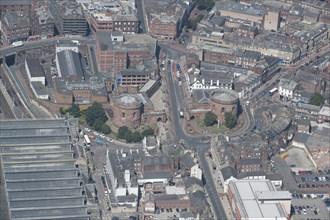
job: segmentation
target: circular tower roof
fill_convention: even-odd
[[[238,93],[232,90],[224,89],[217,89],[211,93],[211,100],[217,103],[224,104],[230,104],[237,103],[239,98],[238,95]]]
[[[136,96],[135,95],[127,94],[121,94],[123,95],[119,95],[115,100],[115,104],[119,107],[126,108],[137,108],[141,106],[142,104],[141,100]]]

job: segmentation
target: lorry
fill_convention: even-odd
[[[23,42],[21,41],[17,41],[12,43],[12,47],[16,47],[23,46]]]

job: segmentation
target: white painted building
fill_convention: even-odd
[[[281,96],[289,100],[291,100],[293,97],[295,92],[298,87],[298,83],[292,80],[282,79],[279,85],[279,92],[280,96]]]
[[[46,80],[44,71],[39,61],[39,59],[35,58],[27,58],[25,61],[25,69],[30,83],[33,82],[40,82],[44,85],[46,84]]]
[[[199,167],[198,164],[195,164],[192,168],[191,166],[190,175],[192,177],[194,177],[200,180],[202,180],[202,171]]]

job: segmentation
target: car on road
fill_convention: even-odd
[[[96,144],[103,146],[105,143],[100,139],[96,139]]]
[[[105,138],[105,135],[101,134],[100,135],[101,138]]]
[[[180,87],[182,84],[182,82],[180,80],[179,83]]]
[[[88,132],[92,131],[88,128],[86,128],[84,129]]]
[[[109,138],[107,138],[107,142],[108,141],[112,143],[113,141],[113,139]]]
[[[100,134],[98,132],[94,131],[93,133],[95,136],[99,136]]]

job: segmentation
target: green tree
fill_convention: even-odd
[[[226,127],[231,129],[232,128],[236,125],[237,121],[237,119],[235,115],[230,112],[225,112],[225,125]]]
[[[127,133],[125,135],[125,139],[127,143],[132,143],[133,141],[133,132],[132,131],[128,129]]]
[[[133,131],[131,142],[135,143],[140,142],[141,142],[142,138],[141,133],[139,131],[135,131],[134,133]]]
[[[204,121],[205,126],[212,126],[217,123],[217,117],[213,112],[209,111],[205,114]]]
[[[103,108],[101,104],[94,102],[92,106],[88,107],[86,111],[86,121],[89,126],[93,126],[96,120],[98,119],[103,122],[102,123],[102,124],[106,122],[108,118],[107,117]]]
[[[149,128],[145,130],[141,133],[142,137],[151,136],[155,135],[154,134],[154,130],[151,128]]]
[[[323,95],[317,92],[316,92],[314,93],[313,93],[310,100],[310,104],[318,106],[322,105],[324,102],[325,101],[323,96],[321,96]]]
[[[200,22],[203,18],[204,16],[200,14],[200,16],[199,14],[196,18],[189,20],[188,20],[186,24],[187,28],[192,28],[190,29],[196,30],[197,27]]]
[[[108,124],[103,124],[102,129],[101,127],[101,131],[105,134],[110,134],[111,133],[111,129],[110,126],[106,125]]]
[[[126,139],[128,132],[130,131],[127,126],[123,126],[118,129],[117,137],[120,139]]]
[[[92,126],[95,131],[101,131],[102,127],[104,124],[104,122],[99,118],[97,118],[94,122]]]
[[[80,117],[81,113],[80,115],[80,109],[78,104],[72,103],[72,106],[70,107],[68,113],[69,111],[69,114],[76,118]]]
[[[195,1],[197,8],[197,9],[202,10],[209,10],[213,8],[215,4],[216,3],[212,0],[195,0]]]
[[[67,113],[67,109],[65,107],[61,107],[59,110],[59,111],[61,115],[65,115]]]

